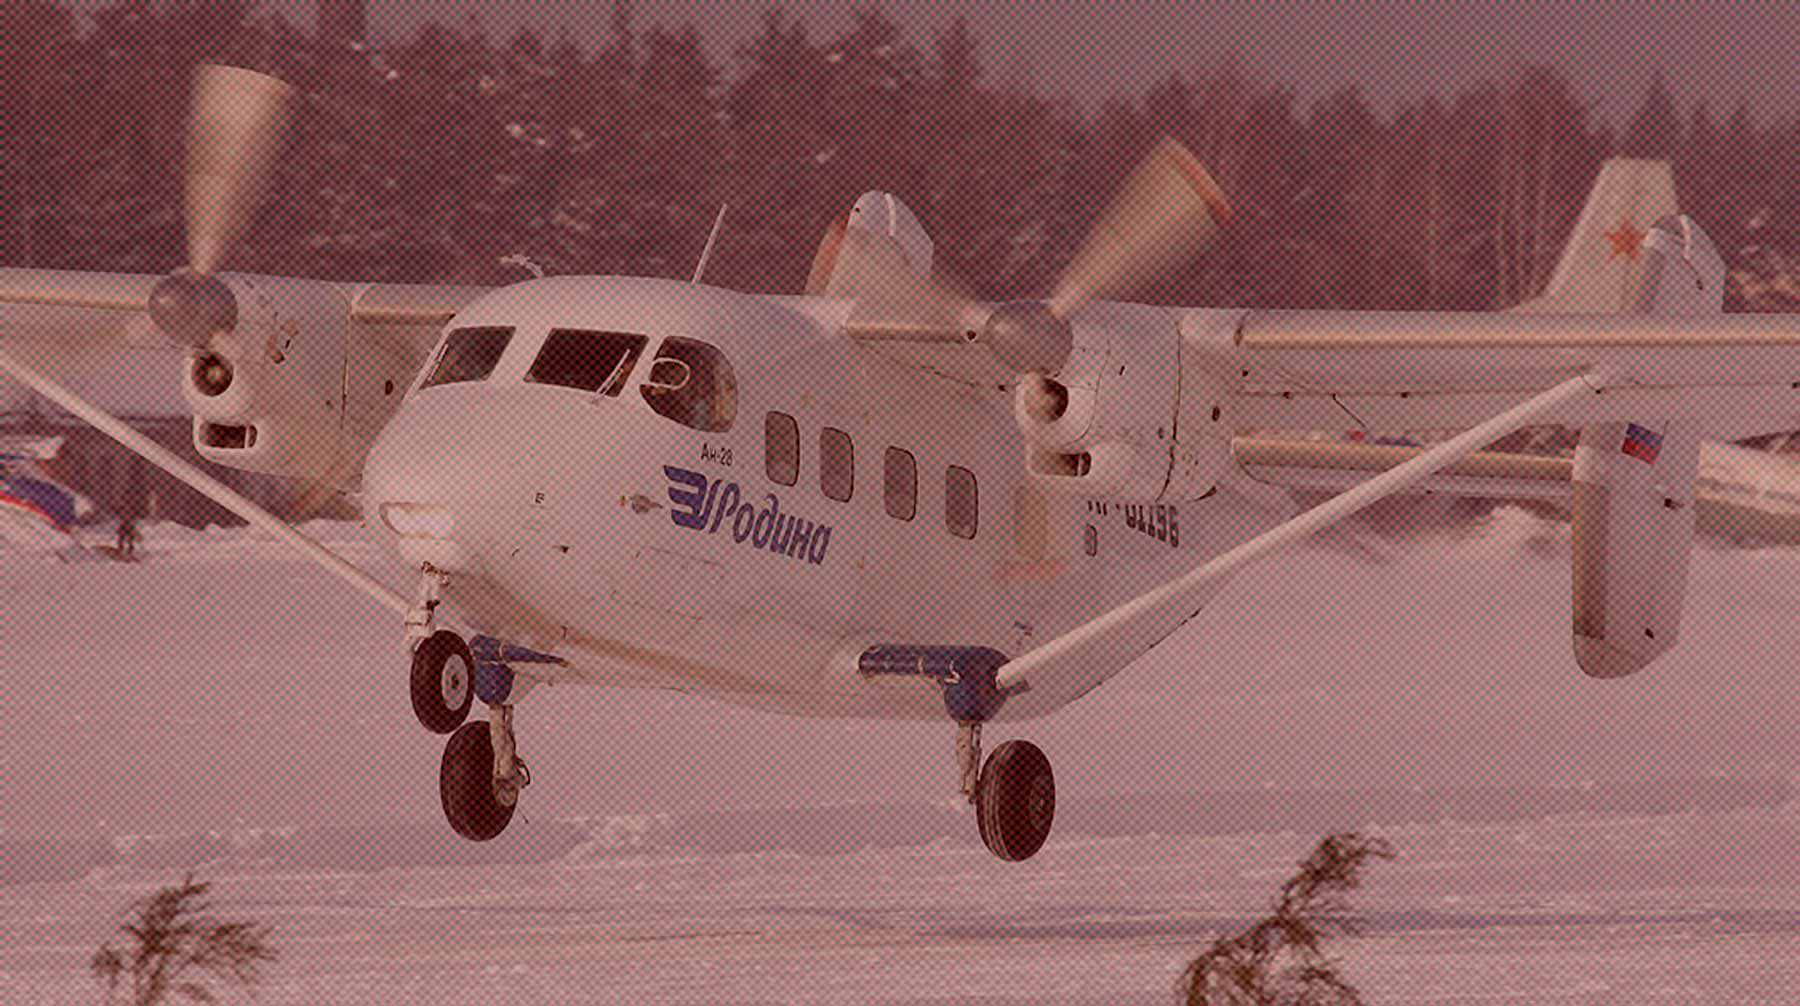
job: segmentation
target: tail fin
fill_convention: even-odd
[[[858,198],[848,216],[835,221],[821,241],[805,288],[808,295],[854,298],[882,291],[912,276],[922,280],[931,275],[933,244],[916,217],[898,198],[889,193],[871,191]]]
[[[1612,159],[1604,163],[1556,268],[1541,296],[1516,308],[1521,312],[1595,314],[1633,312],[1640,295],[1644,271],[1649,261],[1644,244],[1656,222],[1679,213],[1671,166],[1663,160]]]

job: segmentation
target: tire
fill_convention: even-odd
[[[463,724],[469,714],[474,696],[474,661],[466,644],[456,633],[440,630],[424,641],[414,652],[410,677],[410,690],[413,709],[418,720],[426,729],[435,734],[450,734]]]
[[[1055,782],[1050,763],[1040,748],[1026,741],[1010,741],[995,750],[985,764],[978,785],[976,806],[979,830],[984,843],[995,856],[1004,861],[1015,862],[1027,860],[1039,851],[1051,831],[1055,810]]]
[[[503,832],[513,816],[513,807],[500,804],[495,796],[493,771],[494,759],[488,724],[483,721],[465,724],[450,737],[443,752],[440,774],[440,795],[444,813],[453,830],[465,838],[477,842],[489,841]]]

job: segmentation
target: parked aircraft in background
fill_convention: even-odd
[[[61,438],[32,436],[0,436],[0,540],[32,551],[50,553],[66,561],[89,557],[87,548],[72,534],[77,524],[95,515],[93,502],[56,478],[43,464],[56,456],[61,446]]]

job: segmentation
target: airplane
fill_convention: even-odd
[[[94,557],[85,544],[73,535],[75,524],[91,519],[98,511],[93,502],[44,467],[57,456],[64,442],[59,436],[0,436],[0,542],[56,557],[63,562],[81,561]]]
[[[1702,536],[1738,545],[1793,545],[1800,542],[1800,463],[1789,455],[1733,445],[1710,443],[1702,444],[1698,475],[1696,529]]]
[[[1699,226],[1677,212],[1667,166],[1638,160],[1607,163],[1542,297],[1502,313],[1183,308],[1132,304],[1123,297],[1195,253],[1229,221],[1231,208],[1203,166],[1172,140],[1154,147],[1047,298],[989,304],[962,295],[932,271],[933,243],[894,193],[867,192],[824,238],[804,294],[746,295],[692,279],[555,275],[497,288],[343,283],[227,272],[219,266],[252,214],[291,112],[291,88],[250,70],[207,66],[198,71],[188,150],[188,264],[167,276],[0,269],[0,304],[140,318],[187,355],[183,387],[198,452],[215,463],[333,486],[356,480],[365,524],[417,578],[412,594],[391,589],[72,392],[60,374],[107,345],[81,333],[8,342],[0,369],[282,540],[392,612],[408,646],[408,695],[420,724],[446,739],[438,784],[445,818],[462,837],[488,841],[505,830],[532,775],[520,753],[516,707],[545,686],[575,683],[677,689],[783,714],[935,720],[953,728],[954,775],[986,848],[1006,862],[1032,858],[1052,831],[1057,787],[1047,755],[1025,738],[982,752],[985,727],[1026,722],[1072,704],[1179,630],[1241,566],[1400,492],[1566,499],[1574,523],[1572,641],[1578,667],[1596,678],[1632,675],[1676,644],[1687,579],[1700,442],[1791,428],[1800,412],[1800,328],[1784,317],[1723,314],[1724,265]],[[1483,446],[1538,423],[1580,430],[1574,461],[1494,455]],[[1416,448],[1310,440],[1301,434],[1456,429],[1456,435]],[[1289,490],[1323,486],[1337,495],[1300,513]]]

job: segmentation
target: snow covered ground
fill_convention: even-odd
[[[1700,549],[1683,644],[1664,664],[1623,683],[1585,680],[1569,657],[1566,529],[1506,510],[1472,534],[1407,540],[1353,534],[1295,551],[1248,571],[1183,635],[1068,711],[991,737],[1031,736],[1053,756],[1060,781],[1059,829],[1038,859],[1014,866],[991,861],[954,799],[948,726],[788,720],[671,694],[569,689],[534,695],[520,710],[523,750],[537,774],[520,819],[499,842],[473,846],[451,836],[435,805],[439,742],[412,723],[392,617],[253,533],[149,529],[142,564],[64,564],[22,549],[0,552],[0,797],[0,1004],[97,1003],[86,962],[131,901],[195,868],[228,914],[270,922],[280,953],[258,996],[262,1004],[397,1003],[842,1003],[1097,1004],[1170,1002],[1181,965],[1206,938],[1247,924],[1322,834],[1353,828],[1389,837],[1402,858],[1372,867],[1361,896],[1370,934],[1343,947],[1347,973],[1372,1003],[1789,1004],[1800,1001],[1800,801],[1796,801],[1800,553]],[[364,565],[398,576],[350,526],[314,527]]]

